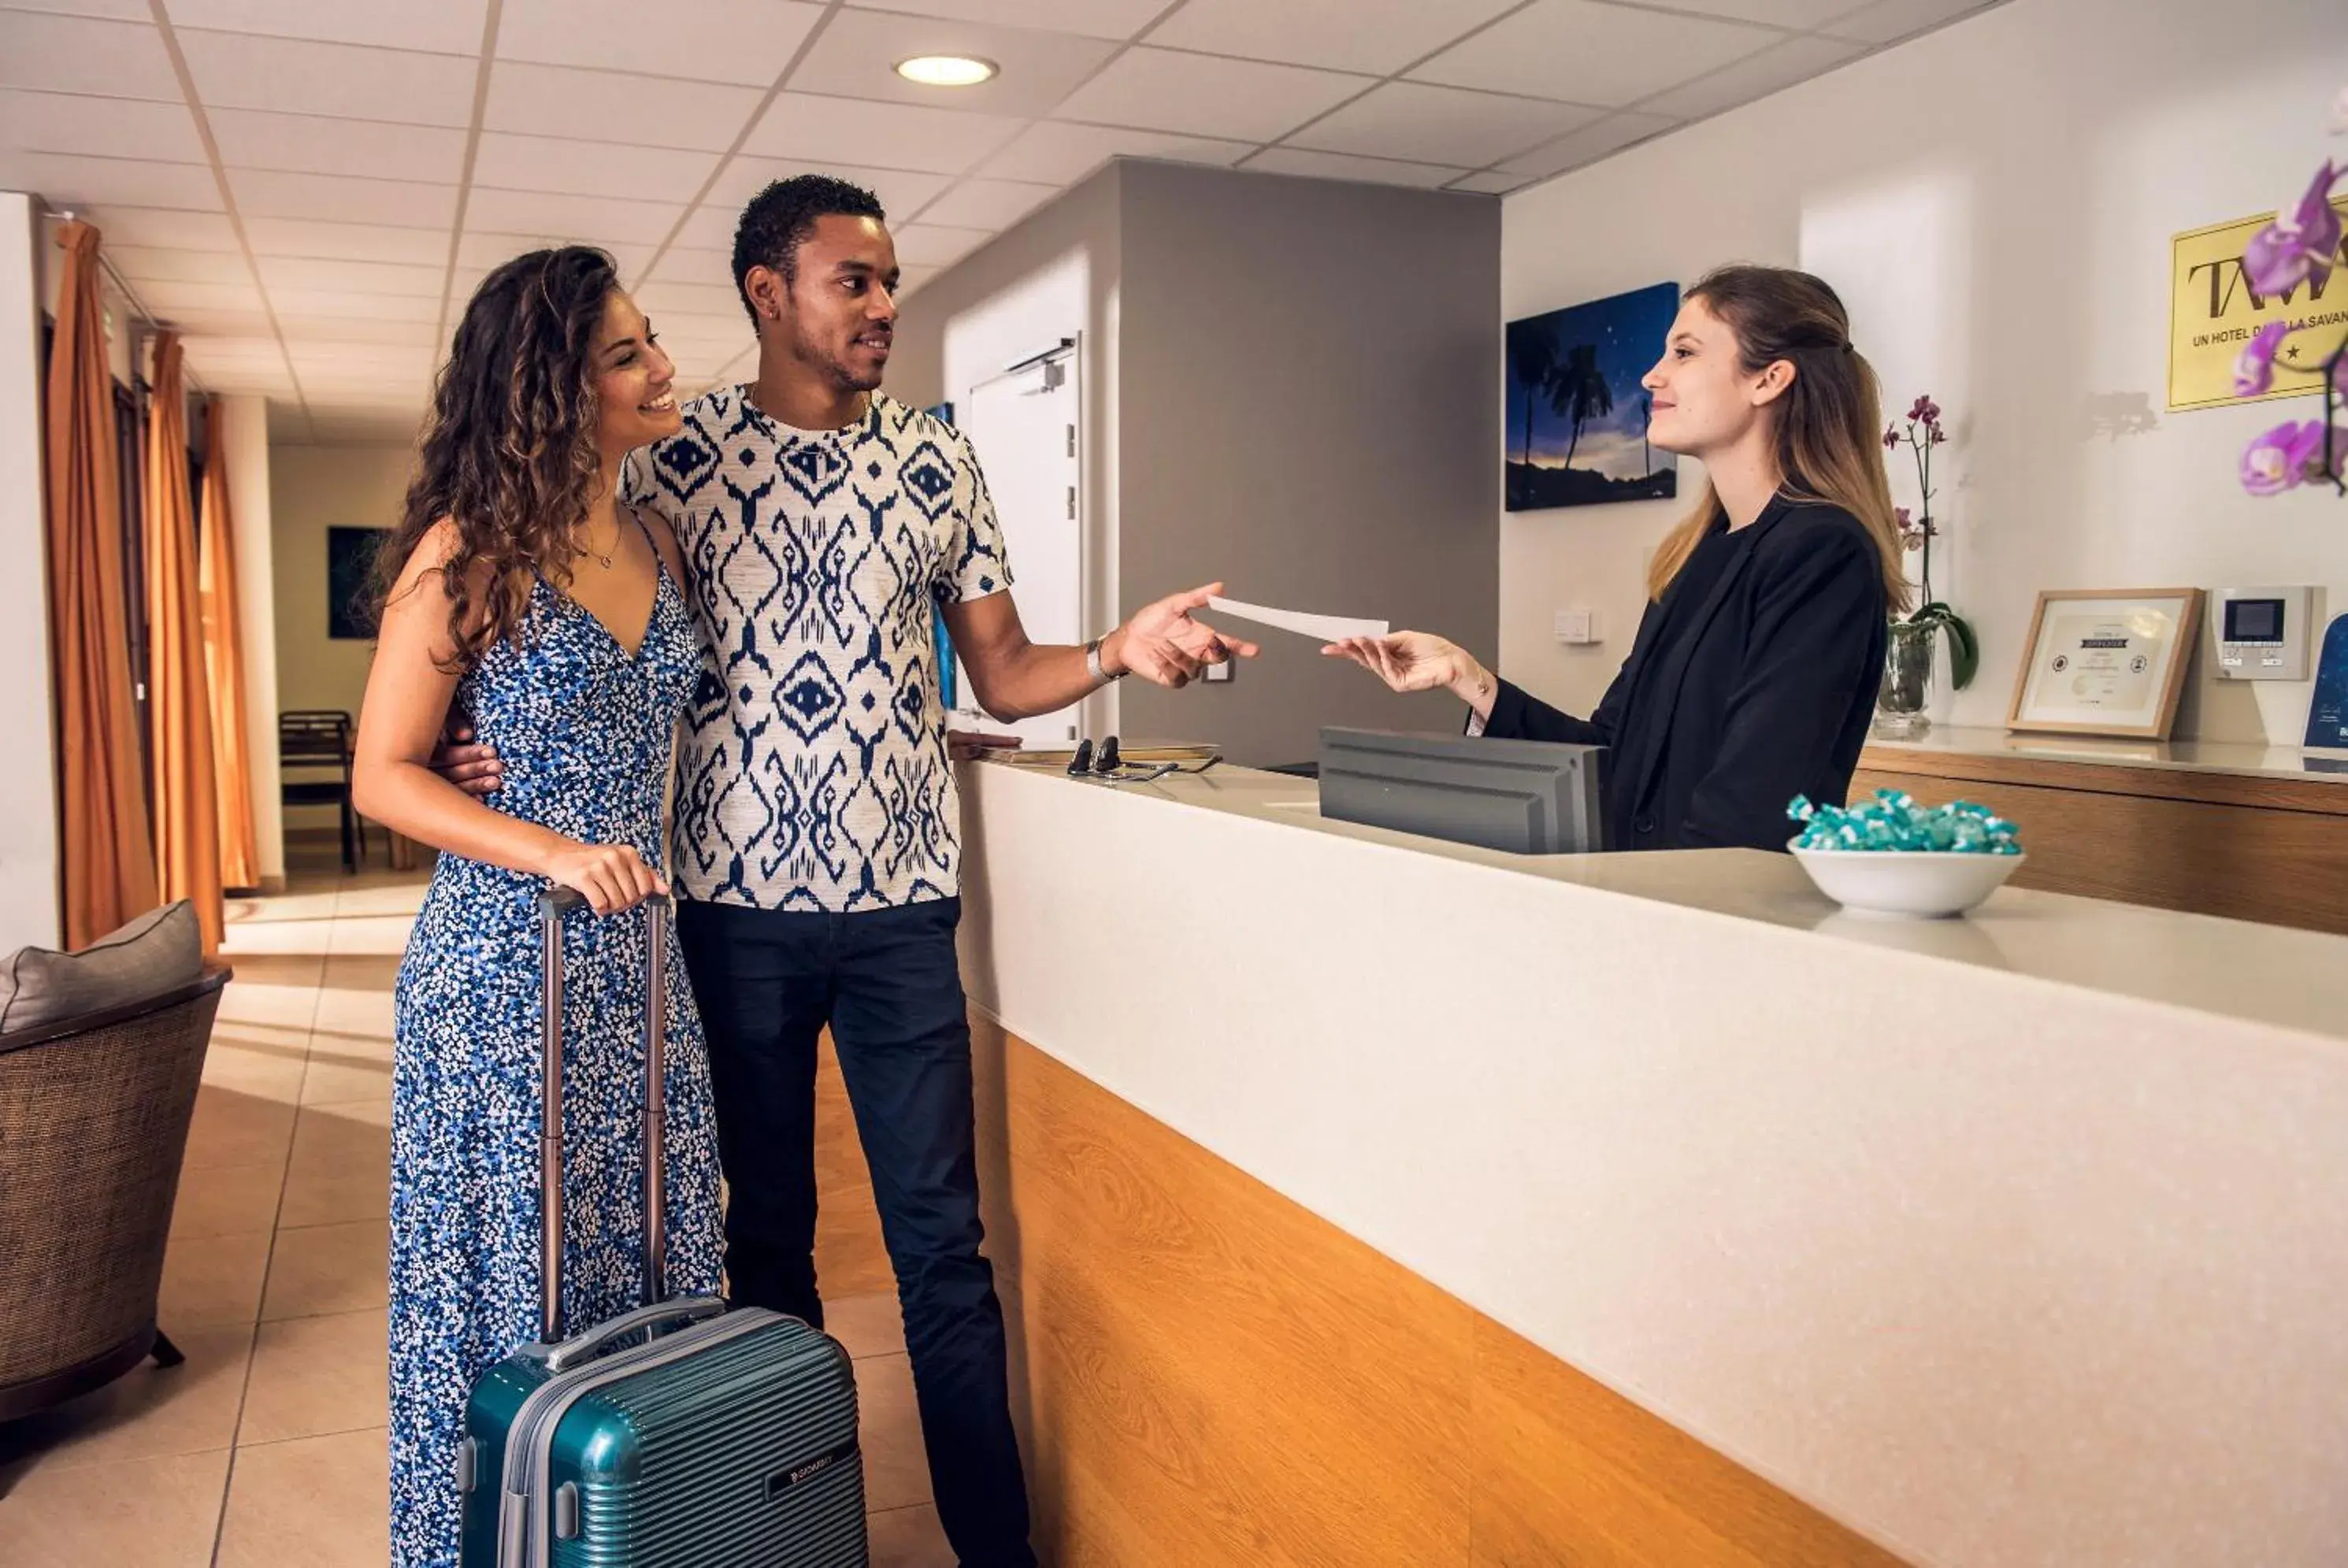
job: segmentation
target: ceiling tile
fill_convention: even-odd
[[[823,13],[822,5],[783,0],[704,0],[662,8],[654,26],[638,0],[504,0],[496,46],[499,60],[586,67],[708,82],[751,85],[763,88],[776,80]]]
[[[469,212],[468,231],[458,241],[457,271],[461,282],[460,297],[469,295],[470,286],[495,267],[528,252],[582,241],[557,232],[532,231],[507,232],[492,230],[480,223],[477,212]],[[649,262],[658,241],[616,241],[598,239],[592,241],[611,254],[623,278],[632,276]]]
[[[820,163],[837,162],[959,175],[1004,144],[1022,128],[1019,119],[913,106],[787,92],[778,96],[745,143],[743,151],[763,157]]]
[[[1323,179],[1437,189],[1468,172],[1464,169],[1280,147],[1262,150],[1243,166],[1246,170]]]
[[[208,114],[224,167],[366,177],[452,184],[461,179],[466,131],[455,128],[412,125],[219,108]]]
[[[681,206],[695,198],[719,161],[713,152],[578,141],[554,138],[484,131],[479,139],[473,173],[474,186],[534,191],[672,201]]]
[[[1227,167],[1250,151],[1254,144],[1045,120],[1030,127],[982,168],[988,176],[1066,185],[1075,184],[1115,157],[1149,158]]]
[[[914,292],[922,286],[942,272],[944,269],[932,266],[901,268],[900,285],[895,296],[901,300]]]
[[[0,10],[0,86],[170,102],[185,101],[159,31],[152,25]]]
[[[1726,19],[1735,19],[1798,30],[1808,30],[1852,10],[1852,0],[1673,0],[1672,9]]]
[[[185,29],[177,36],[200,96],[208,108],[237,108],[461,128],[470,123],[478,62],[449,56]]]
[[[482,124],[488,129],[644,146],[720,151],[729,149],[765,95],[755,87],[691,82],[544,65],[501,63],[493,70]]]
[[[7,8],[144,22],[151,21],[151,11],[146,0],[7,0]]]
[[[1641,108],[1685,119],[1700,118],[1752,101],[1822,74],[1866,52],[1864,45],[1820,37],[1798,37],[1785,42],[1710,75],[1643,101]]]
[[[1036,28],[1116,39],[1129,38],[1167,7],[1167,0],[850,0],[851,8],[902,13],[973,22]]]
[[[1447,163],[1468,169],[1490,163],[1600,118],[1601,111],[1541,99],[1474,92],[1413,82],[1391,82],[1295,134],[1296,146],[1362,155]]]
[[[1544,178],[1582,166],[1680,124],[1668,117],[1625,111],[1573,132],[1527,154],[1509,159],[1502,167],[1507,170]]]
[[[571,237],[568,242],[604,244],[634,242],[656,244],[664,240],[685,210],[685,202],[645,202],[615,198],[477,189],[470,193],[466,218],[468,230],[526,235],[553,234]]]
[[[290,315],[303,317],[373,319],[432,323],[438,320],[439,305],[438,296],[420,298],[362,292],[270,286],[271,306]]]
[[[118,244],[169,249],[236,252],[241,250],[235,232],[223,212],[197,212],[150,209],[129,205],[103,205],[84,215],[98,227],[108,246]]]
[[[246,234],[257,257],[279,256],[428,265],[445,263],[449,241],[445,231],[385,225],[249,216],[244,217]]]
[[[139,299],[152,309],[164,313],[217,311],[258,311],[263,307],[260,291],[248,280],[241,282],[176,281],[160,281],[138,286]]]
[[[1035,118],[1046,114],[1105,61],[1117,46],[1110,41],[1066,34],[865,11],[840,11],[789,79],[794,91],[909,103],[963,111]],[[918,55],[953,55],[976,57],[996,64],[1001,73],[987,82],[963,88],[923,87],[897,75],[895,63]]]
[[[36,191],[54,205],[75,207],[106,204],[217,211],[225,209],[209,166],[75,156],[57,153],[0,150],[0,188]]]
[[[267,257],[258,261],[263,282],[271,291],[313,289],[439,299],[446,281],[446,266],[425,266],[324,259]]]
[[[1880,0],[1821,26],[1823,32],[1871,44],[1890,44],[1994,5],[1999,0]]]
[[[379,319],[280,314],[280,327],[288,343],[331,343],[340,342],[405,345],[421,350],[433,348],[440,342],[437,323]]]
[[[170,103],[9,89],[0,89],[0,149],[35,150],[171,162],[203,163],[209,161],[185,103]]]
[[[695,209],[675,233],[676,244],[689,249],[721,251],[729,258],[739,215],[736,206],[706,203]],[[668,260],[664,256],[661,264],[664,275],[668,269]]]
[[[117,271],[135,282],[165,281],[251,284],[252,272],[242,255],[232,251],[157,249],[116,244],[109,236],[104,241],[104,254]]]
[[[1149,36],[1152,45],[1380,75],[1399,71],[1512,7],[1519,0],[1451,0],[1433,5],[1418,0],[1190,0]]]
[[[183,333],[228,336],[256,336],[272,331],[270,317],[258,308],[247,309],[230,307],[165,307],[148,302],[150,307]]]
[[[1135,46],[1073,96],[1055,113],[1056,118],[1256,141],[1273,140],[1373,84],[1363,77]]]
[[[938,200],[921,211],[922,222],[999,231],[1008,228],[1060,193],[1062,186],[989,179],[975,179],[961,181]]]
[[[801,174],[821,173],[851,182],[870,190],[891,215],[909,215],[936,198],[953,182],[949,176],[870,169],[830,163],[821,165],[747,157],[730,160],[704,200],[708,207],[726,210],[729,216],[725,246],[730,251],[733,215],[770,183]]]
[[[1608,107],[1623,106],[1717,68],[1779,40],[1779,33],[1739,24],[1661,14],[1587,0],[1541,0],[1408,73],[1415,79]]]
[[[447,231],[455,221],[458,190],[455,186],[407,181],[242,169],[227,171],[240,213],[258,217],[310,219]]]
[[[1534,182],[1534,177],[1500,170],[1486,170],[1470,174],[1451,183],[1447,189],[1487,195],[1503,195]]]
[[[679,243],[663,251],[652,276],[656,281],[731,285],[731,252],[730,248],[700,248]]]
[[[395,5],[376,0],[170,0],[170,12],[176,28],[201,29],[474,56],[479,54],[485,27],[486,0],[399,0]]]
[[[678,318],[711,318],[727,321],[747,332],[748,326],[736,291],[728,281],[657,282],[645,283],[633,292],[639,308],[655,318],[654,324],[664,337],[679,333]],[[683,335],[692,335],[688,328]]]
[[[895,231],[893,237],[900,263],[942,266],[952,264],[993,237],[985,231],[917,224]]]

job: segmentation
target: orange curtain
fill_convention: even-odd
[[[218,951],[224,930],[211,702],[208,688],[189,460],[181,343],[175,333],[165,332],[156,339],[149,429],[144,540],[149,659],[149,759],[153,774],[156,863],[162,897],[193,902],[207,954]]]
[[[115,422],[99,282],[99,231],[85,222],[61,224],[56,241],[66,251],[46,389],[46,448],[47,579],[58,773],[62,927],[67,948],[79,949],[159,903],[130,674]]]
[[[231,503],[223,436],[224,405],[214,397],[206,405],[204,476],[199,527],[199,583],[219,826],[220,878],[225,887],[252,888],[259,886],[258,857],[251,788]]]

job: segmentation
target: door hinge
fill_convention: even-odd
[[[1076,520],[1077,514],[1077,501],[1076,487],[1067,487],[1066,495],[1066,516],[1068,520]]]
[[[1066,426],[1066,456],[1073,459],[1076,455],[1076,428],[1073,424]]]

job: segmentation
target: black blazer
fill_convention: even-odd
[[[1739,846],[1781,851],[1799,830],[1786,813],[1797,793],[1823,804],[1843,804],[1869,727],[1885,657],[1888,603],[1877,548],[1859,520],[1837,507],[1793,502],[1780,497],[1750,527],[1752,535],[1693,614],[1666,639],[1659,633],[1676,583],[1645,612],[1629,658],[1596,711],[1586,721],[1562,713],[1502,681],[1483,733],[1488,736],[1606,744],[1609,846],[1619,850]]]

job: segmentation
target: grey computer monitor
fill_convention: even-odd
[[[1323,816],[1522,854],[1593,853],[1605,849],[1602,746],[1325,727],[1321,731],[1320,788]]]

